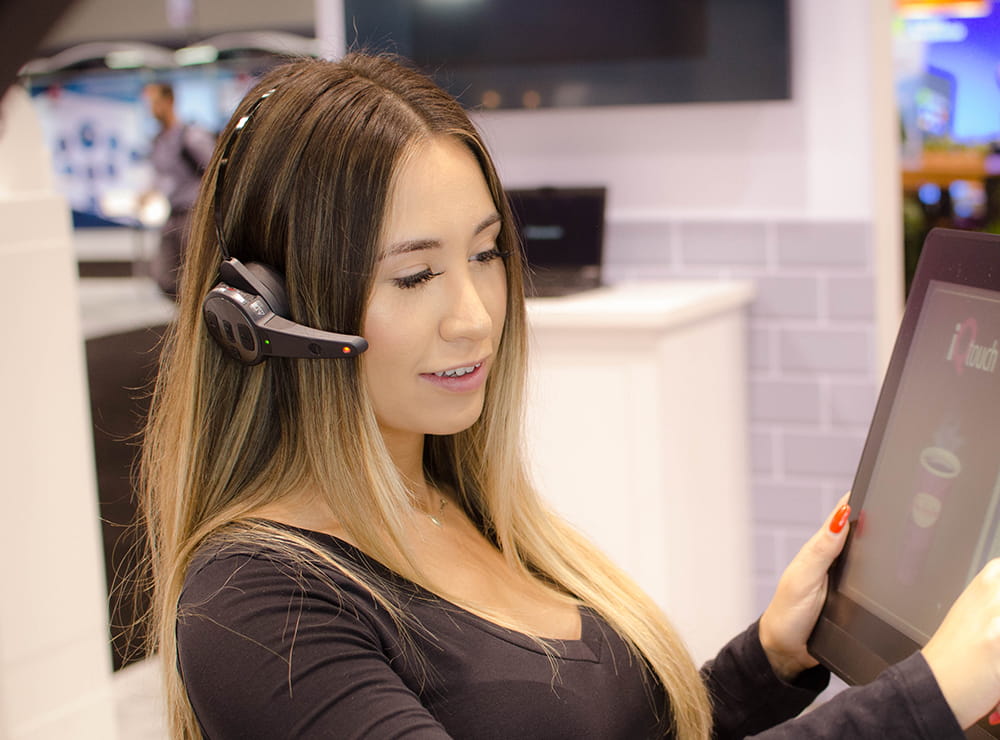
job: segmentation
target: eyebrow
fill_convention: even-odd
[[[414,239],[395,243],[386,248],[380,259],[385,259],[391,257],[427,249],[439,248],[443,245],[439,239]],[[500,213],[495,212],[482,220],[473,231],[473,236],[477,236],[484,231],[501,220]]]

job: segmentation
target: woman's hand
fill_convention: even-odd
[[[850,511],[846,494],[840,501],[836,510],[824,524],[803,546],[783,574],[772,599],[759,622],[760,640],[769,661],[778,676],[786,680],[792,679],[805,669],[815,666],[817,662],[807,651],[806,642],[814,627],[825,599],[828,579],[827,571],[843,547],[847,533],[846,523]]]
[[[996,707],[1000,697],[1000,559],[989,562],[966,588],[953,605],[938,629],[922,651],[948,703],[962,728],[967,728]]]

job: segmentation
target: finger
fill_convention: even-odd
[[[848,528],[848,519],[851,511],[846,495],[838,502],[838,506],[828,517],[821,528],[813,535],[800,552],[800,557],[805,559],[813,567],[825,572],[840,553],[844,545]]]
[[[838,506],[828,519],[826,530],[833,535],[841,535],[846,528],[851,510],[850,506],[843,498]],[[843,539],[842,536],[837,539]]]

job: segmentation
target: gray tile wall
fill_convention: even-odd
[[[685,219],[611,221],[608,225],[605,262],[608,281],[677,278],[741,278],[754,280],[758,295],[750,309],[748,358],[751,476],[757,609],[764,609],[785,565],[850,487],[876,398],[873,246],[871,225],[865,222],[765,219],[738,220]]]

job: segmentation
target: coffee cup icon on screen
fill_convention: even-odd
[[[914,495],[905,528],[897,569],[897,578],[906,585],[913,584],[922,570],[935,535],[935,529],[945,503],[950,495],[954,480],[961,473],[961,461],[953,452],[942,447],[928,446],[921,451]]]

